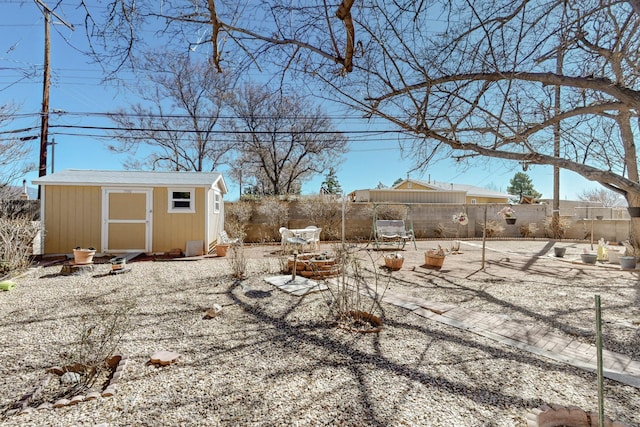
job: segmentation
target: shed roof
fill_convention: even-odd
[[[127,186],[186,186],[209,187],[219,184],[223,194],[228,191],[222,175],[218,172],[180,172],[158,171],[124,171],[68,169],[41,177],[32,181],[33,184],[42,185],[104,185]]]

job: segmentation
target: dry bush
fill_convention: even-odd
[[[33,242],[39,231],[40,223],[32,221],[31,217],[23,216],[19,216],[14,218],[0,217],[0,277],[2,277],[10,272],[18,272],[24,270],[30,266],[33,254]]]
[[[446,238],[447,236],[447,230],[446,226],[442,223],[438,223],[438,224],[434,230],[435,237],[442,238]]]
[[[505,229],[501,224],[496,221],[491,220],[486,222],[486,225],[482,223],[482,228],[484,233],[487,238],[498,237],[502,235]]]
[[[331,195],[319,195],[307,197],[301,200],[300,205],[301,212],[309,219],[312,224],[322,229],[322,234],[326,240],[338,240],[341,238],[342,226],[342,202]],[[350,210],[351,206],[348,202],[344,207],[346,213]]]
[[[544,223],[544,227],[545,237],[552,238],[556,238],[560,239],[563,238],[567,231],[571,226],[573,220],[569,217],[558,217],[558,222],[557,227],[554,227],[553,220],[553,216],[548,216],[550,217],[545,217]]]
[[[232,238],[237,238],[241,241],[244,241],[246,234],[246,230],[251,220],[253,209],[253,203],[246,201],[239,201],[232,204],[225,205],[225,228],[229,233]]]
[[[279,228],[282,226],[286,226],[288,222],[289,212],[288,203],[275,197],[268,197],[262,199],[257,207],[257,212],[267,218],[265,235],[261,237],[265,240],[270,241],[280,240]]]
[[[239,279],[246,278],[247,266],[248,261],[244,251],[244,245],[240,244],[235,244],[230,247],[231,251],[230,255],[228,259],[231,267],[233,277]]]
[[[332,316],[339,322],[348,321],[350,312],[361,311],[374,315],[380,308],[379,304],[389,286],[391,278],[390,271],[386,275],[382,273],[373,257],[372,252],[357,246],[336,245],[333,250],[340,273],[334,279],[335,285],[329,285],[329,292],[332,298],[329,305]],[[371,294],[372,298],[362,298],[365,293]],[[371,270],[365,267],[371,263]],[[364,260],[359,256],[364,255]],[[368,288],[371,292],[366,292]]]
[[[535,223],[528,223],[530,224],[520,226],[519,229],[521,236],[525,238],[534,237],[536,233],[538,230],[537,224]]]
[[[125,303],[112,311],[106,310],[98,304],[92,304],[91,313],[81,316],[79,322],[75,323],[77,338],[61,355],[61,361],[60,366],[67,367],[74,366],[74,373],[79,369],[79,382],[71,384],[59,390],[56,396],[47,398],[47,402],[57,398],[69,397],[84,393],[105,378],[108,373],[107,359],[117,353],[119,345],[131,326],[130,314],[136,305],[132,303]]]
[[[375,211],[377,219],[382,220],[396,220],[400,219],[404,220],[407,216],[408,212],[408,206],[399,204],[380,204],[375,207]]]

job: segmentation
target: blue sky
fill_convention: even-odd
[[[102,70],[71,46],[85,46],[85,35],[81,16],[76,9],[76,2],[66,2],[55,12],[77,28],[73,31],[58,23],[51,26],[51,71],[50,106],[50,140],[55,139],[54,166],[55,171],[71,168],[121,170],[125,158],[107,151],[105,140],[93,137],[101,131],[73,128],[77,126],[113,126],[112,122],[95,114],[109,112],[135,101],[128,92],[120,90],[116,85],[102,82]],[[6,138],[6,130],[25,128],[35,128],[21,135],[39,135],[44,51],[44,21],[42,13],[32,1],[0,0],[2,11],[0,23],[0,104],[14,103],[19,105],[18,117],[7,125],[0,127],[0,138]],[[338,130],[363,130],[362,136],[355,135],[345,161],[337,166],[337,177],[343,189],[348,192],[358,189],[373,188],[380,182],[390,186],[397,178],[405,178],[414,164],[413,159],[402,159],[395,136],[374,135],[364,138],[371,129],[380,129],[380,123],[375,126],[355,117],[336,121]],[[454,160],[442,160],[434,164],[423,174],[411,173],[412,178],[473,185],[505,191],[515,173],[522,170],[518,164],[499,160],[479,159],[473,166],[462,169]],[[599,188],[598,184],[587,181],[572,172],[562,171],[560,182],[560,199],[575,199],[584,189]],[[537,190],[546,198],[553,198],[553,169],[548,166],[532,166],[527,172]],[[303,194],[317,193],[325,176],[320,176],[303,185]],[[240,192],[237,183],[226,177],[230,190],[227,200],[236,200]],[[32,162],[38,163],[39,139],[32,141]],[[39,175],[36,170],[24,177],[29,183]],[[49,150],[47,172],[51,173],[52,154]],[[63,128],[55,126],[72,126]]]

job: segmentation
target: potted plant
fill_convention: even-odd
[[[427,267],[437,268],[441,268],[443,264],[446,254],[445,250],[438,244],[438,248],[434,248],[430,249],[425,252],[425,263]]]
[[[459,230],[460,226],[466,226],[469,221],[466,212],[460,212],[452,216],[452,220],[456,225],[456,238],[460,237],[459,236]],[[458,253],[460,246],[460,241],[455,241],[451,247],[451,253]]]
[[[582,254],[580,254],[582,262],[588,264],[595,264],[597,260],[597,254],[595,253],[590,252],[586,249],[584,249]]]
[[[404,260],[403,256],[401,254],[397,253],[392,253],[394,254],[388,254],[384,256],[385,266],[390,269],[393,270],[398,270],[402,267]]]
[[[635,249],[627,242],[624,243],[625,248],[624,253],[619,257],[619,261],[621,269],[626,270],[635,270],[637,261],[635,254]]]
[[[74,257],[74,264],[90,264],[93,262],[93,258],[96,252],[95,248],[91,247],[87,248],[76,247],[73,251]]]
[[[506,223],[511,225],[516,223],[516,214],[514,209],[510,206],[505,206],[499,211],[498,211],[497,215],[502,217],[506,222]]]
[[[554,255],[557,257],[564,257],[564,256],[566,252],[566,247],[561,247],[555,246],[554,249]]]
[[[220,243],[216,245],[216,255],[219,257],[223,257],[227,255],[227,252],[230,245],[228,244],[222,243]]]

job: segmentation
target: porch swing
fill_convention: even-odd
[[[412,212],[412,205],[408,203],[374,203],[373,208],[373,221],[372,232],[375,248],[379,250],[381,245],[397,245],[399,249],[404,249],[405,244],[409,240],[413,241],[415,250],[417,246],[413,229]],[[405,219],[378,219],[378,206],[383,205],[400,205],[402,204],[408,207],[405,215]]]

